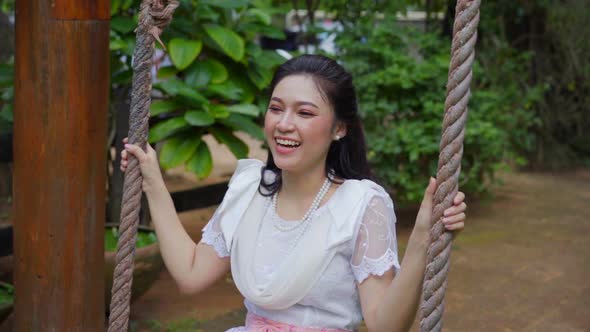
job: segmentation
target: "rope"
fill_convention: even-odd
[[[444,210],[452,205],[452,201],[458,190],[458,180],[460,172],[460,165],[463,152],[463,141],[468,110],[467,105],[470,94],[470,85],[472,77],[472,67],[474,59],[474,49],[477,37],[477,28],[479,21],[479,11],[481,0],[457,0],[449,75],[441,141],[437,177],[437,188],[435,192],[433,202],[432,225],[430,235],[430,244],[427,254],[427,262],[423,285],[422,301],[419,312],[420,332],[433,331],[442,331],[442,316],[444,309],[443,301],[447,284],[447,277],[450,265],[451,242],[453,236],[451,232],[445,232],[442,218]]]
[[[149,109],[151,101],[151,67],[155,40],[160,41],[159,36],[162,30],[172,20],[172,14],[179,4],[176,0],[169,0],[166,6],[159,0],[143,0],[140,9],[138,28],[135,30],[137,42],[133,56],[133,75],[130,116],[129,143],[136,144],[146,150],[148,131]],[[142,194],[142,179],[138,160],[130,154],[128,166],[125,175],[116,259],[116,266],[114,272],[108,332],[118,332],[127,331],[130,311],[130,305],[135,247],[139,217],[140,202]]]

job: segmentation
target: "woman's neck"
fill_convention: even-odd
[[[298,201],[305,201],[316,196],[326,178],[325,169],[324,165],[320,164],[320,166],[313,169],[309,169],[304,172],[296,173],[285,171],[282,172],[282,182],[281,195]]]

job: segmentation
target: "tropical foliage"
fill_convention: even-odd
[[[262,49],[255,41],[257,36],[268,36],[279,39],[284,38],[283,31],[271,25],[272,15],[284,12],[269,1],[226,0],[222,1],[182,1],[174,15],[174,19],[161,38],[166,42],[167,53],[159,52],[162,63],[157,70],[157,81],[153,86],[157,93],[151,106],[152,126],[149,133],[149,142],[164,142],[160,155],[160,163],[165,169],[182,165],[201,178],[208,176],[212,168],[211,152],[202,137],[207,134],[211,134],[238,158],[246,158],[249,148],[234,132],[241,131],[261,140],[264,136],[256,121],[260,114],[264,100],[260,93],[270,82],[274,68],[285,60],[275,52]],[[114,85],[129,85],[131,78],[131,60],[135,39],[133,31],[136,25],[138,2],[129,0],[112,0],[113,17],[111,22],[112,80]]]

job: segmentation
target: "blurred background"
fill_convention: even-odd
[[[267,159],[261,126],[269,95],[267,88],[276,67],[291,57],[304,53],[324,54],[335,59],[353,74],[368,142],[370,163],[380,184],[388,190],[396,203],[400,248],[403,252],[428,177],[436,172],[456,1],[450,0],[181,0],[172,22],[161,36],[167,51],[156,45],[149,141],[156,146],[166,181],[182,220],[195,241],[221,199],[238,158]],[[497,0],[482,2],[460,184],[460,189],[467,193],[469,208],[467,228],[455,242],[446,308],[445,328],[455,331],[590,331],[590,320],[584,313],[590,295],[587,233],[590,229],[590,110],[590,11],[586,0]],[[189,296],[179,294],[160,261],[145,203],[141,222],[146,230],[137,245],[146,249],[145,259],[155,268],[136,276],[131,328],[138,331],[220,331],[243,323],[242,299],[229,277],[204,294]],[[111,0],[109,130],[102,153],[107,154],[106,261],[116,245],[123,177],[118,167],[123,137],[127,136],[132,69],[131,65],[140,0]],[[15,0],[0,0],[0,245],[0,322],[10,314],[14,289],[11,285],[12,255],[12,133],[13,129]]]

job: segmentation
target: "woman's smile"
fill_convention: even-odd
[[[329,103],[324,99],[312,78],[304,75],[294,75],[285,78],[278,83],[273,92],[265,118],[265,135],[275,162],[278,168],[288,171],[302,171],[319,162],[323,163],[332,140],[332,132],[335,120],[335,116]]]

